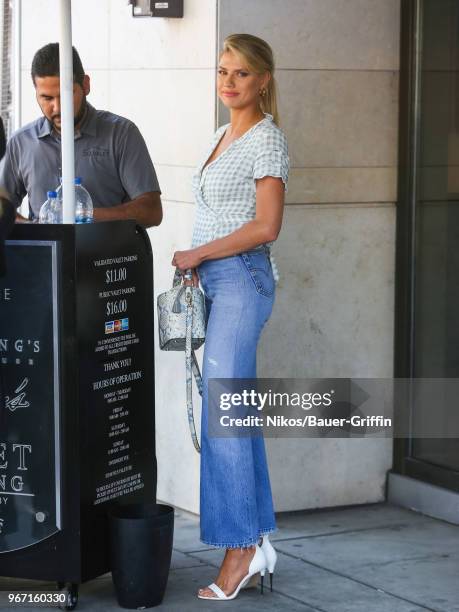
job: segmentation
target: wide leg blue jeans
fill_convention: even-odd
[[[206,296],[208,322],[203,362],[203,395],[201,429],[200,512],[201,539],[204,543],[218,547],[232,548],[252,546],[256,543],[260,535],[274,531],[276,526],[263,436],[243,437],[211,437],[208,432],[208,380],[212,378],[256,378],[256,356],[257,346],[262,330],[272,311],[275,287],[269,256],[267,250],[254,250],[236,256],[203,262],[198,269],[199,277]]]

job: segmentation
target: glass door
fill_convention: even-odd
[[[403,339],[409,346],[404,360],[396,357],[396,376],[419,378],[459,378],[459,0],[419,0],[402,4],[402,26],[402,33],[409,41],[402,41],[402,60],[401,79],[408,79],[409,83],[401,83],[401,139],[405,139],[405,147],[401,147],[401,159],[399,189],[399,206],[406,209],[398,212],[398,304],[396,329],[402,332]],[[445,433],[445,438],[414,438],[404,441],[403,449],[397,441],[396,463],[404,474],[459,491],[459,439],[449,437],[453,411],[459,411],[459,398],[445,406],[431,407],[437,411],[436,418]],[[411,416],[414,424],[423,416],[417,413],[414,401]],[[406,260],[401,262],[400,249]],[[406,302],[399,295],[405,293]],[[407,307],[400,310],[402,302]]]

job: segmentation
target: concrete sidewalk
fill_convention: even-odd
[[[195,610],[215,610],[215,605],[240,611],[373,612],[459,612],[459,527],[388,504],[377,504],[349,508],[280,514],[277,518],[279,530],[271,537],[279,556],[274,578],[274,592],[267,590],[263,596],[255,589],[243,591],[236,600],[229,602],[209,602],[195,598],[196,589],[213,581],[222,556],[222,551],[211,549],[199,541],[198,520],[177,511],[176,517],[173,560],[166,595],[159,609],[169,612],[187,612]],[[81,586],[77,609],[83,611],[120,610],[115,599],[110,574]],[[0,586],[3,590],[9,585],[16,589],[20,586],[32,588],[30,582],[0,579]],[[0,607],[3,611],[12,608]]]

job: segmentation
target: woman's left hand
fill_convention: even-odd
[[[199,255],[197,249],[190,249],[192,250],[180,251],[175,251],[172,261],[172,265],[178,268],[183,271],[195,268],[202,263],[202,259]]]

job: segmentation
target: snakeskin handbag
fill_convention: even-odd
[[[192,441],[198,453],[200,452],[200,446],[197,438],[194,420],[192,393],[192,373],[194,375],[199,393],[202,397],[202,378],[194,351],[205,342],[206,323],[205,300],[203,292],[197,287],[182,284],[182,278],[191,278],[191,271],[187,270],[184,277],[176,268],[172,289],[159,295],[157,299],[160,350],[173,351],[185,351],[186,373],[186,390],[187,412]]]

